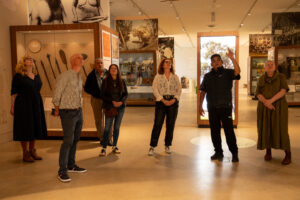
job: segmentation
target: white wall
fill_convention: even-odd
[[[12,74],[11,59],[10,46],[10,42],[9,25],[23,25],[27,24],[27,1],[21,0],[0,0],[0,22],[1,26],[0,35],[1,40],[0,45],[0,143],[6,142],[12,140],[12,118],[9,113],[10,109],[10,93]]]

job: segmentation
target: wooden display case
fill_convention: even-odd
[[[198,127],[209,127],[208,113],[206,106],[206,99],[203,103],[203,108],[205,112],[205,116],[204,117],[200,115],[200,111],[199,107],[200,103],[200,92],[199,90],[201,82],[205,74],[211,70],[210,61],[210,57],[213,53],[217,53],[221,54],[225,67],[232,68],[233,66],[225,55],[228,46],[234,51],[237,62],[239,61],[239,33],[236,31],[229,31],[227,32],[202,32],[198,33],[197,38],[197,98],[197,121]],[[234,81],[233,88],[232,93],[233,91],[233,111],[232,115],[233,119],[233,124],[236,128],[238,124],[238,81]]]
[[[300,106],[300,45],[297,45],[293,46],[283,46],[275,47],[275,64],[277,67],[279,72],[280,72],[286,75],[287,81],[289,87],[289,91],[286,95],[286,98],[289,106]]]
[[[117,33],[109,28],[97,23],[91,23],[87,24],[68,24],[46,25],[40,26],[36,25],[22,26],[11,26],[10,29],[11,41],[12,69],[13,75],[17,61],[26,54],[32,56],[34,60],[36,68],[40,76],[43,83],[41,94],[43,99],[48,132],[48,136],[63,136],[60,119],[51,115],[51,109],[53,108],[52,99],[54,89],[57,77],[63,72],[71,68],[70,61],[70,56],[76,53],[81,53],[84,58],[84,63],[81,72],[84,84],[88,74],[93,70],[94,58],[102,56],[103,45],[101,39],[101,34],[103,30],[116,37],[118,37]],[[97,137],[97,135],[92,108],[90,104],[90,96],[83,91],[82,106],[84,122],[81,137]],[[109,45],[111,50],[111,43],[104,45]]]

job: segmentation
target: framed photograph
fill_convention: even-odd
[[[162,38],[158,38],[158,44],[160,56],[160,59],[169,58],[174,58],[174,37],[166,37]]]
[[[28,20],[31,25],[59,24],[87,23],[100,22],[104,22],[108,26],[110,21],[109,12],[109,8],[107,5],[109,0],[85,1],[81,1],[51,0],[47,0],[43,1],[39,0],[28,0]]]
[[[269,34],[250,34],[249,37],[249,55],[253,56],[260,55],[267,55],[268,53],[268,49],[272,47],[273,45],[273,35]]]
[[[158,19],[134,19],[136,20],[128,19],[124,20],[120,19],[116,19],[116,29],[119,34],[120,42],[120,51],[137,50],[157,50],[158,44]]]
[[[277,46],[285,46],[296,45],[300,45],[300,12],[284,12],[280,13],[272,13],[272,33],[274,36],[274,45]]]

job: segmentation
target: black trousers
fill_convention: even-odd
[[[165,116],[166,118],[166,129],[165,142],[165,146],[172,146],[173,134],[176,120],[178,112],[178,102],[176,101],[173,105],[169,106],[165,106],[162,102],[156,102],[155,111],[155,115],[154,124],[152,132],[150,146],[155,147],[157,146],[160,134],[164,122]]]
[[[236,138],[233,127],[232,112],[232,107],[222,108],[217,108],[213,107],[208,109],[209,115],[209,120],[211,132],[211,137],[215,152],[217,153],[221,153],[223,152],[222,148],[221,133],[221,121],[223,126],[226,138],[226,140],[228,147],[232,154],[236,153],[238,152],[238,148],[236,142]]]

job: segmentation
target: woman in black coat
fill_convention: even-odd
[[[42,158],[37,155],[35,147],[35,139],[39,139],[47,137],[47,131],[44,112],[43,103],[40,93],[41,88],[42,84],[40,77],[34,68],[33,59],[29,56],[24,56],[18,63],[15,70],[16,74],[13,78],[12,84],[11,95],[11,113],[14,117],[13,128],[13,137],[14,141],[20,141],[23,151],[23,161],[28,162],[32,162],[35,160],[41,160]],[[27,147],[29,142],[29,148]]]
[[[118,66],[116,64],[112,64],[109,68],[109,72],[102,85],[101,92],[101,97],[103,100],[103,108],[105,112],[105,119],[104,138],[103,147],[100,153],[100,156],[106,156],[106,149],[108,142],[109,133],[114,121],[113,140],[113,153],[120,153],[120,152],[117,146],[118,139],[119,135],[119,131],[121,123],[125,110],[125,106],[128,95],[126,85],[124,80],[122,80]]]

